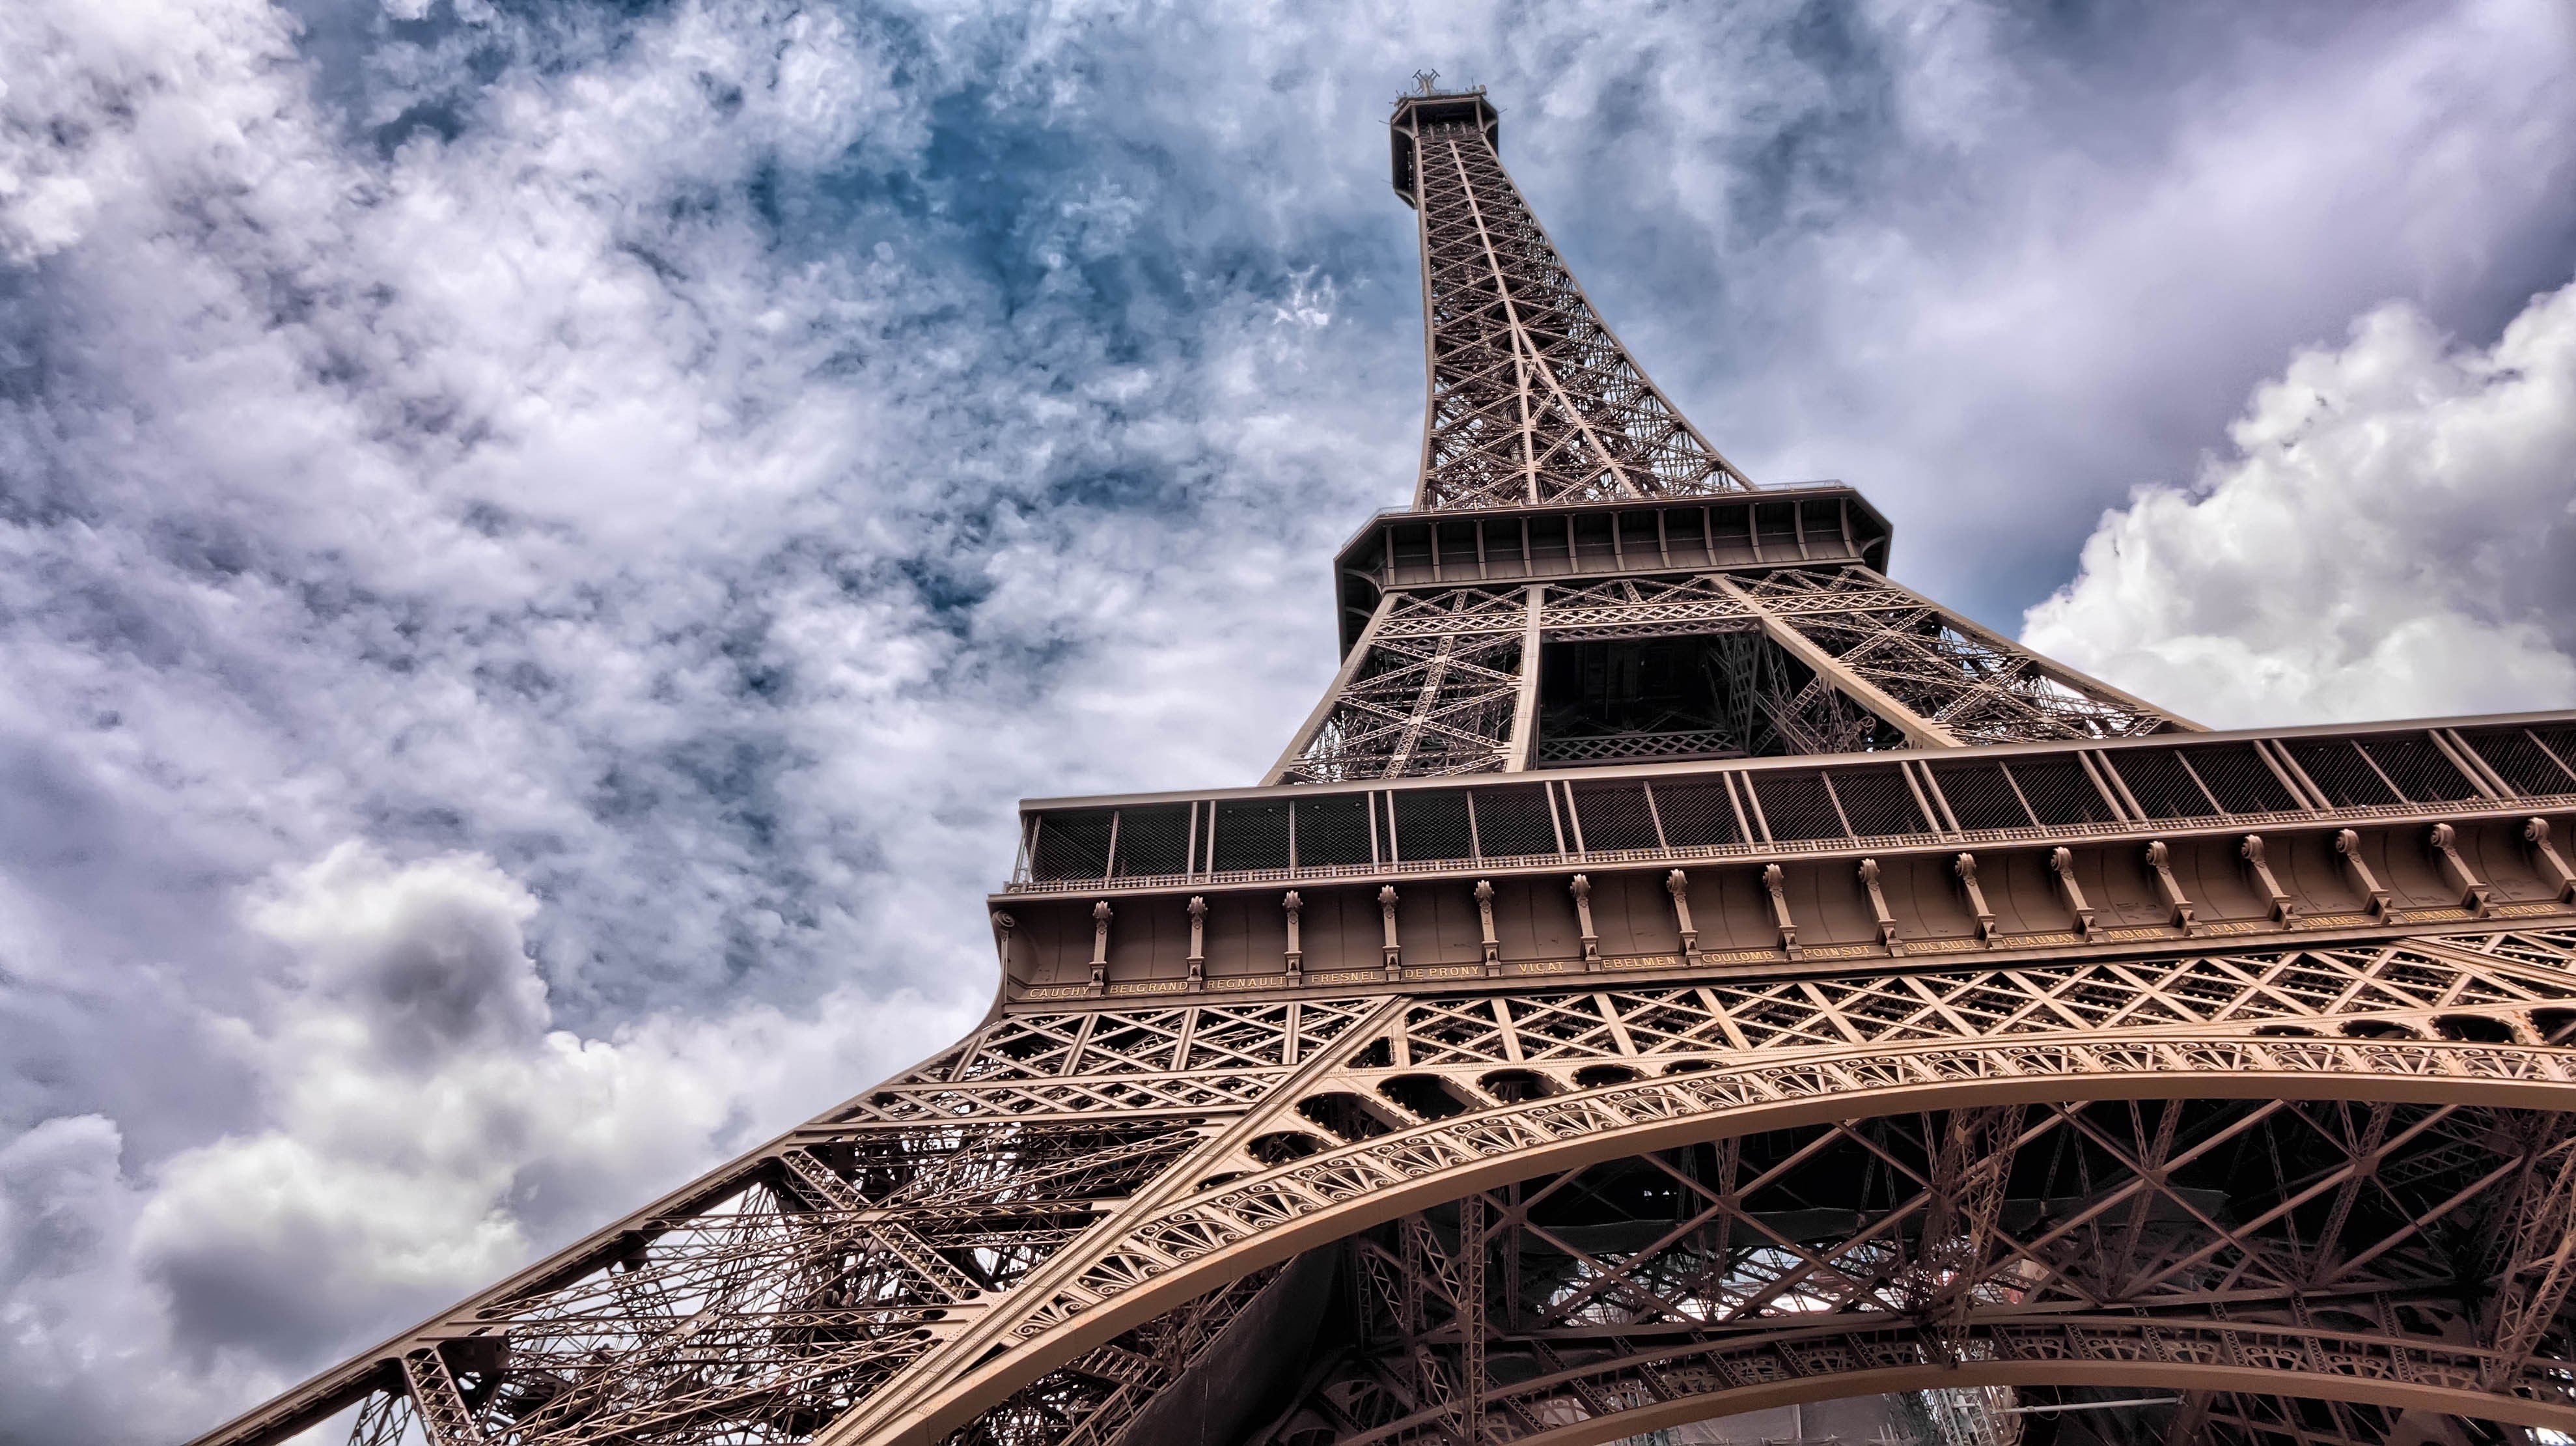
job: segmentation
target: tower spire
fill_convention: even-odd
[[[1429,384],[1423,455],[1414,506],[1431,510],[1705,495],[1750,489],[1751,485],[1653,384],[1593,306],[1503,166],[1497,153],[1498,115],[1481,90],[1438,92],[1435,72],[1416,72],[1420,90],[1399,99],[1394,119],[1394,186],[1419,215]]]

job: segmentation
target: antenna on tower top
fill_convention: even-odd
[[[1427,95],[1435,93],[1435,86],[1440,74],[1435,70],[1418,70],[1413,74],[1418,94]]]

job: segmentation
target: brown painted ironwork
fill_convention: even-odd
[[[1029,802],[1014,875],[989,901],[1003,984],[991,1015],[967,1040],[200,1439],[272,1443],[344,1416],[350,1442],[1109,1446],[1604,1442],[1790,1403],[1884,1395],[1928,1446],[2012,1446],[2060,1411],[2102,1442],[2481,1446],[2576,1428],[2576,869],[2576,713],[2211,733],[2027,651],[1888,580],[1886,524],[1840,484],[1757,490],[1688,424],[1602,323],[1499,164],[1491,106],[1429,85],[1397,106],[1394,173],[1422,233],[1431,402],[1415,506],[1367,525],[1339,558],[1346,664],[1261,788]]]

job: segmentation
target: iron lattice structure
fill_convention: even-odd
[[[2576,810],[2576,713],[2213,734],[2023,649],[1887,579],[1885,522],[1840,484],[1755,489],[1687,424],[1603,325],[1501,167],[1484,96],[1424,90],[1397,105],[1394,178],[1420,216],[1431,383],[1416,506],[1372,521],[1339,558],[1345,665],[1260,788],[1027,803],[1014,877],[989,901],[1003,983],[990,1016],[967,1040],[201,1439],[230,1446],[345,1428],[351,1442],[1069,1446],[1588,1443],[1649,1435],[1793,1403],[1882,1398],[1885,1437],[1962,1446],[2496,1442],[2576,1429],[2576,878],[2558,847]]]

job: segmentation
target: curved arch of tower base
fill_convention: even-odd
[[[1928,1391],[2044,1402],[2089,1391],[2193,1403],[2187,1440],[2303,1420],[2309,1436],[2386,1440],[2402,1418],[2482,1441],[2480,1422],[2576,1432],[2576,1356],[2566,1330],[2576,1153],[2576,933],[2512,931],[2329,948],[1938,968],[1661,989],[1593,988],[1017,1016],[741,1164],[699,1201],[646,1215],[367,1361],[334,1408],[363,1400],[353,1441],[1155,1443],[1598,1442],[1798,1401]],[[1096,1118],[1099,1098],[1128,1101],[1123,1120]]]

